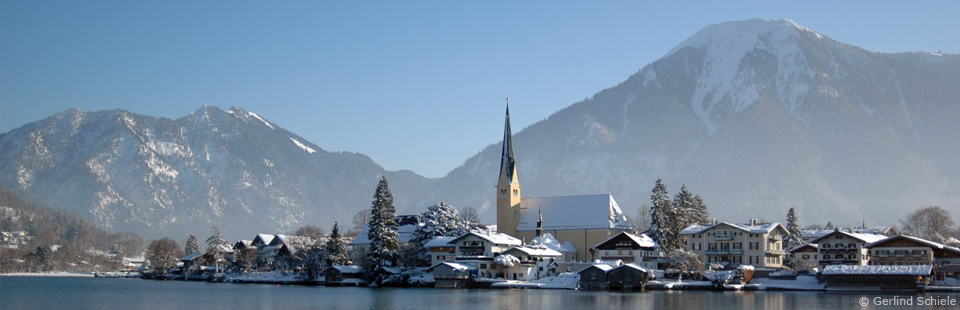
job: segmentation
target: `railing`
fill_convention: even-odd
[[[785,255],[785,251],[783,250],[779,250],[769,249],[765,251],[767,254],[776,255]]]
[[[729,235],[717,235],[716,237],[715,235],[715,240],[733,240],[733,236]]]
[[[740,255],[744,253],[744,249],[720,249],[718,250],[714,249],[716,250],[706,250],[705,253],[707,255]]]

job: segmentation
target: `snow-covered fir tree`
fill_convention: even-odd
[[[389,187],[386,177],[381,176],[380,180],[375,192],[371,210],[371,217],[369,231],[367,236],[370,241],[369,263],[370,269],[376,283],[380,285],[387,275],[383,268],[396,266],[399,256],[398,230],[399,226],[397,222],[396,213],[393,196]]]
[[[328,266],[337,265],[345,265],[348,261],[346,248],[347,246],[341,235],[339,224],[335,221],[333,228],[325,246],[324,260]]]
[[[188,238],[185,244],[185,254],[201,253],[200,245],[198,240],[194,234],[191,234]]]
[[[422,226],[417,227],[411,236],[410,242],[416,257],[416,264],[420,266],[429,264],[431,260],[429,249],[424,248],[425,244],[435,237],[442,236],[459,236],[470,231],[467,223],[460,219],[457,209],[442,201],[428,208],[428,210],[421,214],[421,219]]]
[[[210,258],[217,268],[217,272],[221,271],[220,270],[220,264],[224,259],[224,254],[228,246],[228,242],[223,238],[218,227],[213,225],[214,234],[206,240],[208,248],[206,253],[210,255]]]
[[[788,234],[784,242],[784,249],[789,250],[799,246],[803,244],[802,237],[802,232],[800,227],[799,219],[794,208],[792,206],[788,211],[786,221],[786,227]]]
[[[673,232],[674,220],[677,216],[666,188],[661,179],[658,179],[652,191],[651,200],[652,204],[651,211],[651,237],[659,243],[664,252],[669,253],[677,248],[676,243],[677,236]]]

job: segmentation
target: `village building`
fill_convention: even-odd
[[[399,244],[405,244],[411,240],[413,232],[419,227],[423,225],[420,221],[419,215],[397,215],[398,231],[397,240]],[[368,238],[369,228],[369,223],[362,227],[358,235],[349,246],[350,250],[358,255],[365,255],[369,252],[371,240]]]
[[[474,265],[477,269],[477,274],[479,277],[490,278],[503,277],[502,270],[493,263],[494,258],[502,253],[512,247],[521,245],[521,241],[518,239],[503,233],[484,233],[470,232],[452,240],[448,243],[455,245],[456,249],[454,262],[461,264]]]
[[[515,257],[519,260],[519,264],[506,268],[504,275],[504,279],[515,280],[534,280],[549,276],[553,276],[557,274],[556,268],[558,267],[556,260],[562,256],[560,252],[546,248],[545,246],[515,246],[501,253],[501,255],[511,255]]]
[[[658,261],[660,257],[660,253],[659,245],[651,238],[644,234],[638,235],[626,232],[622,232],[598,244],[591,248],[591,252],[601,260],[621,260],[627,264],[636,264],[651,269],[657,269]]]
[[[468,282],[472,275],[476,275],[477,268],[474,266],[449,262],[441,262],[430,267],[426,271],[432,273],[435,280],[435,288],[464,288]]]
[[[626,291],[631,290],[644,290],[645,286],[650,280],[653,270],[636,264],[629,263],[615,267],[607,272],[607,279],[609,283],[609,288],[613,290],[622,290]]]
[[[273,263],[272,259],[275,259],[275,256],[271,256],[272,249],[268,249],[268,247],[273,241],[276,235],[268,234],[259,234],[251,241],[250,246],[256,249],[256,258],[252,262],[252,268],[255,270],[262,270],[260,271],[272,270]]]
[[[455,237],[438,236],[433,238],[424,245],[424,248],[430,252],[431,260],[430,266],[434,266],[444,262],[454,262],[456,255],[456,246],[450,242],[457,238]]]
[[[820,257],[818,263],[820,270],[829,265],[859,265],[864,266],[869,264],[870,258],[870,254],[865,245],[888,238],[887,236],[879,234],[863,234],[835,229],[834,232],[824,235],[810,242],[817,245]]]
[[[819,275],[821,282],[825,282],[828,291],[846,291],[850,290],[861,291],[872,290],[879,291],[886,290],[893,291],[922,289],[931,283],[932,265],[924,265],[885,266],[877,265],[864,266],[860,265],[828,265]]]
[[[33,238],[25,231],[12,231],[8,232],[0,232],[0,238],[2,238],[2,245],[7,248],[11,249],[15,249],[23,247],[27,245]]]
[[[607,272],[613,269],[615,267],[608,264],[599,263],[597,264],[593,264],[579,271],[580,280],[579,284],[581,289],[586,290],[604,290],[609,289],[609,282],[607,276]]]
[[[557,262],[561,262],[576,261],[577,248],[572,243],[568,241],[561,243],[550,233],[544,233],[540,236],[536,237],[528,243],[528,245],[535,246],[544,246],[550,249],[561,253],[561,257],[557,258]]]
[[[506,111],[504,135],[501,157],[501,163],[497,187],[497,224],[498,232],[508,234],[524,241],[537,237],[538,232],[549,232],[561,243],[570,242],[577,250],[575,259],[582,261],[589,260],[588,251],[590,247],[607,239],[612,236],[630,229],[630,225],[611,194],[523,198],[519,178],[511,131],[509,109],[509,105]],[[537,223],[543,224],[538,228]]]
[[[787,254],[792,256],[794,269],[798,271],[809,271],[813,268],[817,268],[819,261],[819,253],[817,244],[807,243],[789,250]]]
[[[357,266],[344,266],[336,265],[324,269],[321,274],[324,274],[325,286],[366,286],[369,282],[364,279],[364,268]]]
[[[274,257],[268,260],[274,263],[274,270],[283,271],[294,271],[303,268],[303,262],[306,257],[308,250],[317,242],[322,242],[322,240],[316,240],[312,237],[277,234],[268,247],[271,249],[267,251],[268,255],[274,255]]]
[[[761,268],[779,269],[784,267],[783,262],[786,253],[783,247],[783,240],[788,234],[786,228],[778,223],[759,223],[754,220],[747,224],[737,224],[724,222],[711,225],[705,225],[693,224],[682,230],[680,234],[686,241],[686,248],[699,256],[703,264],[719,263],[729,268],[745,265],[749,265]]]

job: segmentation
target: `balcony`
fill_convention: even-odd
[[[707,255],[742,255],[745,251],[741,249],[714,249],[712,250],[706,250],[705,253]]]
[[[784,255],[786,254],[784,250],[777,250],[769,249],[765,251],[766,254],[775,255]]]
[[[715,240],[727,241],[732,240],[733,240],[733,236],[729,235],[717,235],[716,237],[715,235]]]

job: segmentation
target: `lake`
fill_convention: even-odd
[[[781,292],[725,292],[691,291],[605,292],[556,290],[458,290],[419,288],[386,288],[320,287],[256,284],[236,284],[126,279],[21,277],[0,277],[0,309],[195,309],[199,308],[230,309],[520,309],[573,309],[596,308],[673,309],[864,309],[890,308],[894,303],[912,300],[938,298],[959,299],[960,293],[910,293],[890,294],[868,293]],[[924,307],[932,309],[956,309],[957,307]],[[869,306],[861,306],[860,302],[866,296]],[[887,305],[874,305],[878,302],[888,301]]]

